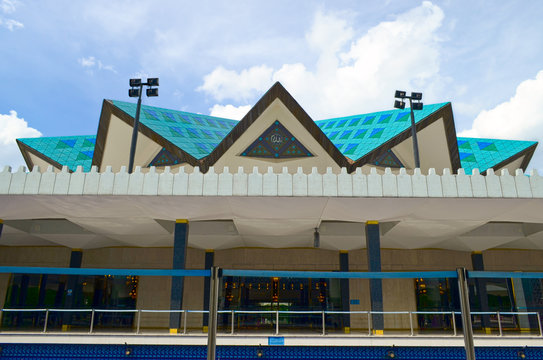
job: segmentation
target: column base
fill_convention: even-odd
[[[170,328],[170,334],[177,334],[179,333],[179,329],[175,328]]]
[[[384,330],[373,330],[373,335],[382,336],[384,335]]]

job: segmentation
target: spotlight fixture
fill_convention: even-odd
[[[406,105],[404,99],[409,99],[411,120],[411,128],[413,143],[413,147],[415,164],[415,168],[420,168],[420,164],[417,135],[413,110],[423,110],[422,96],[422,92],[411,92],[411,96],[407,96],[406,91],[396,90],[395,93],[395,97],[394,108],[400,109],[404,109]]]
[[[137,97],[138,99],[134,121],[132,137],[130,150],[129,161],[129,167],[128,169],[129,173],[133,173],[134,160],[137,141],[138,128],[139,124],[139,119],[141,108],[141,98],[142,94],[143,86],[147,86],[150,87],[146,89],[146,95],[149,97],[154,97],[158,96],[158,92],[159,80],[158,78],[148,78],[144,84],[141,79],[130,79],[129,82],[130,87],[129,91],[129,97]]]
[[[314,242],[313,244],[314,248],[319,248],[320,246],[320,237],[319,228],[315,228],[314,235]]]
[[[261,346],[261,344],[259,344],[259,346],[257,350],[257,356],[258,358],[262,358],[263,356],[263,352]]]
[[[396,357],[396,355],[393,349],[391,349],[386,352],[386,358],[389,359],[395,359]]]
[[[526,357],[525,348],[522,349],[517,352],[517,357],[520,359],[526,359]]]
[[[126,342],[125,344],[125,350],[124,352],[125,356],[129,356],[132,355],[133,351],[129,346],[128,347]]]

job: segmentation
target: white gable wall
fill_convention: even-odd
[[[113,114],[111,114],[101,165],[99,171],[105,171],[106,166],[111,165],[114,172],[119,171],[121,166],[128,166],[132,133],[132,127]],[[144,167],[149,164],[162,148],[162,146],[158,144],[151,139],[140,132],[138,135],[134,166],[140,166]]]
[[[327,167],[332,167],[335,173],[339,173],[340,168],[334,160],[318,142],[295,117],[279,99],[275,99],[263,113],[259,117],[237,140],[219,159],[214,165],[217,172],[222,172],[223,166],[227,166],[233,171],[242,165],[248,172],[255,166],[259,167],[259,172],[267,172],[267,168],[271,166],[275,172],[281,172],[282,167],[288,167],[290,173],[295,173],[298,167],[302,167],[305,173],[310,173],[312,167],[317,167],[320,173],[324,173]],[[288,131],[314,155],[313,157],[298,158],[290,159],[278,159],[256,158],[240,156],[242,152],[248,148],[259,136],[273,124],[277,119]]]

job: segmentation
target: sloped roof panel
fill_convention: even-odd
[[[316,121],[315,122],[330,139],[337,148],[346,156],[354,160],[357,160],[401,133],[410,127],[411,123],[410,118],[410,108],[384,111]],[[440,103],[436,104],[424,105],[423,110],[414,112],[416,123],[442,108],[449,103]]]
[[[40,153],[45,157],[64,166],[68,166],[70,170],[75,171],[77,166],[81,165],[84,171],[90,171],[96,140],[96,136],[92,135],[86,136],[74,136],[52,137],[24,138],[17,139],[22,143]]]
[[[140,116],[140,122],[175,145],[195,158],[200,159],[207,156],[224,138],[235,126],[239,122],[234,120],[161,108],[144,105],[142,105]],[[131,116],[135,118],[136,108],[136,104],[121,101],[113,100],[113,104]]]
[[[494,139],[457,137],[461,165],[467,174],[471,174],[473,169],[477,168],[482,172],[499,164],[531,146],[538,143],[533,141],[506,140]]]

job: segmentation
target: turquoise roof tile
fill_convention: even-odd
[[[494,139],[472,138],[458,137],[457,140],[461,164],[467,174],[471,174],[473,169],[477,168],[482,172],[497,165],[503,161],[508,159],[518,153],[537,143],[533,141],[506,140]]]
[[[140,120],[145,125],[194,157],[200,159],[210,154],[214,149],[239,122],[233,120],[143,105]],[[402,110],[391,110],[316,121],[315,122],[343,155],[356,160],[382,145],[410,127],[410,113],[408,109]],[[73,172],[80,164],[86,172],[90,170],[96,140],[96,136],[65,136],[18,139],[23,143],[62,165],[67,165]],[[460,161],[467,174],[471,174],[473,168],[478,168],[482,172],[494,166],[536,143],[531,141],[500,140],[492,139],[458,138]],[[423,110],[415,111],[415,121],[418,122],[447,105],[448,103],[425,105]],[[114,100],[113,104],[131,116],[135,116],[136,104]]]
[[[143,105],[140,115],[140,122],[149,128],[186,152],[195,158],[200,159],[210,154],[213,150],[233,128],[237,125],[238,121],[198,114]],[[136,109],[136,104],[121,101],[113,100],[113,104],[131,116],[135,117]]]
[[[385,143],[410,127],[410,123],[409,119],[410,113],[409,109],[391,110],[359,115],[315,121],[315,122],[330,139],[335,146],[346,156],[354,160],[358,159]],[[437,104],[424,105],[423,110],[415,111],[415,122],[418,122],[447,105],[449,103],[441,103]],[[347,136],[343,136],[336,138],[339,131],[343,134],[350,130],[352,131]],[[347,143],[352,144],[359,143],[356,147],[352,146],[342,147]]]
[[[95,144],[96,140],[96,136],[92,135],[86,136],[74,136],[52,137],[28,138],[17,139],[29,147],[41,153],[52,160],[64,166],[68,166],[70,170],[75,171],[80,164],[84,171],[90,171]]]

